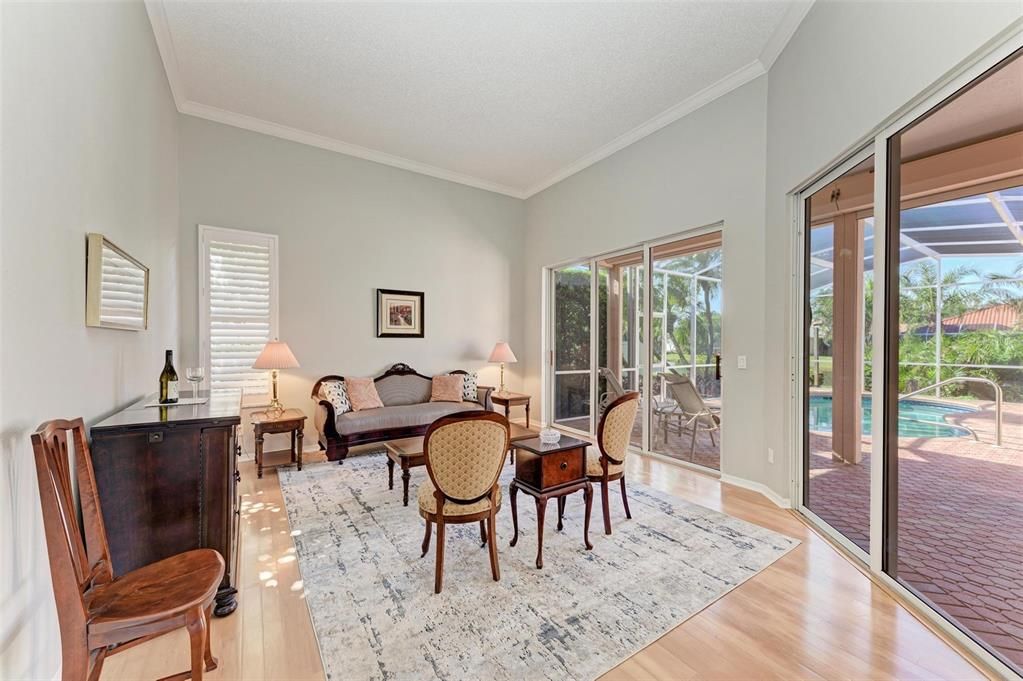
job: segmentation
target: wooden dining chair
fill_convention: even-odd
[[[626,490],[624,464],[639,403],[639,392],[629,392],[611,402],[603,414],[599,423],[597,434],[597,443],[600,453],[587,449],[587,476],[589,480],[600,484],[602,495],[602,505],[605,534],[612,534],[610,517],[609,496],[609,483],[616,480],[620,481],[622,499],[627,518],[631,519]]]
[[[446,525],[479,522],[482,543],[489,546],[490,562],[494,581],[500,581],[496,534],[496,515],[501,503],[501,492],[498,481],[509,446],[509,427],[506,417],[493,412],[474,411],[458,413],[438,419],[428,429],[424,439],[423,449],[429,478],[419,489],[418,498],[420,514],[425,519],[425,534],[422,546],[422,556],[428,553],[433,523],[437,526],[435,593],[442,591]]]
[[[225,569],[223,558],[213,549],[199,549],[180,554],[115,577],[83,420],[79,418],[44,422],[31,437],[35,458],[49,560],[61,638],[62,678],[66,681],[98,680],[106,656],[179,627],[187,628],[191,646],[191,670],[167,677],[163,681],[191,679],[201,681],[204,671],[216,670],[217,662],[210,651],[210,610]],[[72,437],[75,472],[81,506],[82,527],[72,493],[68,432]]]

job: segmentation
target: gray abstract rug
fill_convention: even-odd
[[[628,487],[633,520],[625,519],[617,486],[611,504],[614,535],[603,535],[599,488],[595,490],[590,532],[594,550],[588,553],[582,544],[583,494],[568,497],[564,532],[556,532],[556,502],[548,504],[543,570],[535,569],[536,517],[532,497],[519,494],[520,540],[515,548],[507,546],[512,536],[510,505],[506,498],[497,518],[501,582],[491,580],[487,549],[480,546],[478,524],[448,526],[444,590],[439,596],[433,593],[436,536],[426,557],[420,558],[424,526],[415,502],[418,484],[427,477],[425,468],[413,468],[409,507],[402,507],[399,469],[393,492],[387,489],[386,456],[378,453],[349,459],[343,466],[327,463],[279,471],[282,490],[297,548],[299,563],[325,670],[329,679],[594,679],[765,568],[798,544],[796,540],[631,482]],[[502,481],[505,491],[514,469],[507,465]]]

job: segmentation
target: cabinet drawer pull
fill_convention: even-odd
[[[164,438],[164,432],[150,432],[148,435],[148,443],[153,444],[162,443]]]
[[[560,468],[562,470],[566,470],[568,466],[568,462],[564,461],[562,463],[561,461]]]

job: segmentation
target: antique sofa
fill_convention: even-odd
[[[380,408],[336,414],[333,404],[321,394],[321,386],[327,381],[344,381],[343,376],[331,375],[322,377],[314,385],[311,396],[317,403],[314,420],[321,449],[325,449],[328,460],[343,462],[352,446],[423,435],[432,422],[445,415],[470,410],[492,410],[491,394],[494,388],[482,386],[476,389],[476,400],[459,402],[430,402],[433,379],[418,373],[406,364],[398,363],[373,380],[384,407]],[[449,373],[468,375],[466,371],[458,370]]]

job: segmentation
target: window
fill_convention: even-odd
[[[242,389],[248,394],[265,394],[269,392],[268,373],[252,369],[252,365],[268,340],[276,337],[278,304],[277,236],[259,233],[199,225],[200,288],[200,359],[207,372],[210,390]]]

